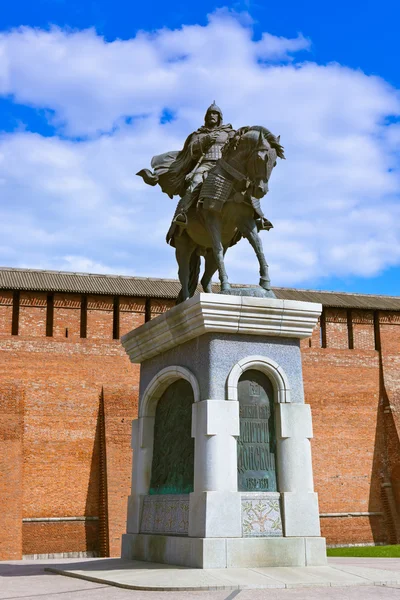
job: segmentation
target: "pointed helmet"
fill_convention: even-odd
[[[220,117],[219,124],[221,124],[223,119],[223,117],[222,110],[216,105],[215,100],[213,102],[208,108],[205,115],[205,120],[206,120],[209,113],[212,112],[216,112],[218,113]]]

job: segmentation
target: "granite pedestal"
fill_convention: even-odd
[[[300,346],[300,339],[310,337],[322,308],[320,304],[265,298],[199,294],[124,336],[121,341],[132,362],[141,364],[139,414],[132,427],[133,466],[131,495],[128,501],[127,532],[122,539],[122,557],[191,567],[210,568],[325,565],[326,561],[325,540],[320,535],[318,500],[313,488],[310,440],[313,434],[310,408],[304,401]],[[163,455],[154,440],[157,406],[176,382],[182,380],[188,382],[192,395],[191,435],[194,439],[193,475],[191,487],[169,494],[166,487],[154,488],[153,451]],[[242,404],[238,390],[246,388],[249,400]],[[169,427],[168,423],[162,421],[156,428]],[[259,377],[264,377],[266,392]]]

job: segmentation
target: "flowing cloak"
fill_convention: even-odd
[[[202,156],[209,146],[208,135],[216,131],[225,131],[233,135],[234,131],[231,125],[227,124],[211,129],[204,126],[200,128],[186,139],[183,149],[180,151],[170,151],[152,158],[151,165],[158,178],[158,182],[163,192],[170,196],[171,198],[175,195],[183,196],[185,194],[186,182],[186,177],[196,166]]]

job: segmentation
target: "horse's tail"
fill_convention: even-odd
[[[191,297],[195,294],[198,284],[199,279],[201,262],[200,260],[200,256],[195,249],[191,256],[190,262],[189,283],[188,288],[189,286],[189,296]],[[183,302],[182,292],[181,290],[177,298],[176,304]]]

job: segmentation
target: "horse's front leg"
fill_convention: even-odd
[[[184,236],[180,236],[175,240],[176,248],[176,258],[178,265],[178,274],[179,280],[181,284],[182,289],[178,301],[184,301],[190,297],[189,287],[190,271],[190,260],[193,249],[190,246],[190,244],[185,243]]]
[[[216,265],[218,269],[221,286],[221,291],[230,291],[230,286],[224,262],[224,249],[221,238],[221,229],[222,219],[221,214],[205,210],[204,215],[206,227],[212,240],[212,248]]]
[[[260,281],[259,286],[268,291],[271,290],[268,266],[264,253],[261,239],[258,233],[257,226],[254,219],[249,219],[239,224],[239,228],[243,236],[247,238],[255,252],[259,263]]]

